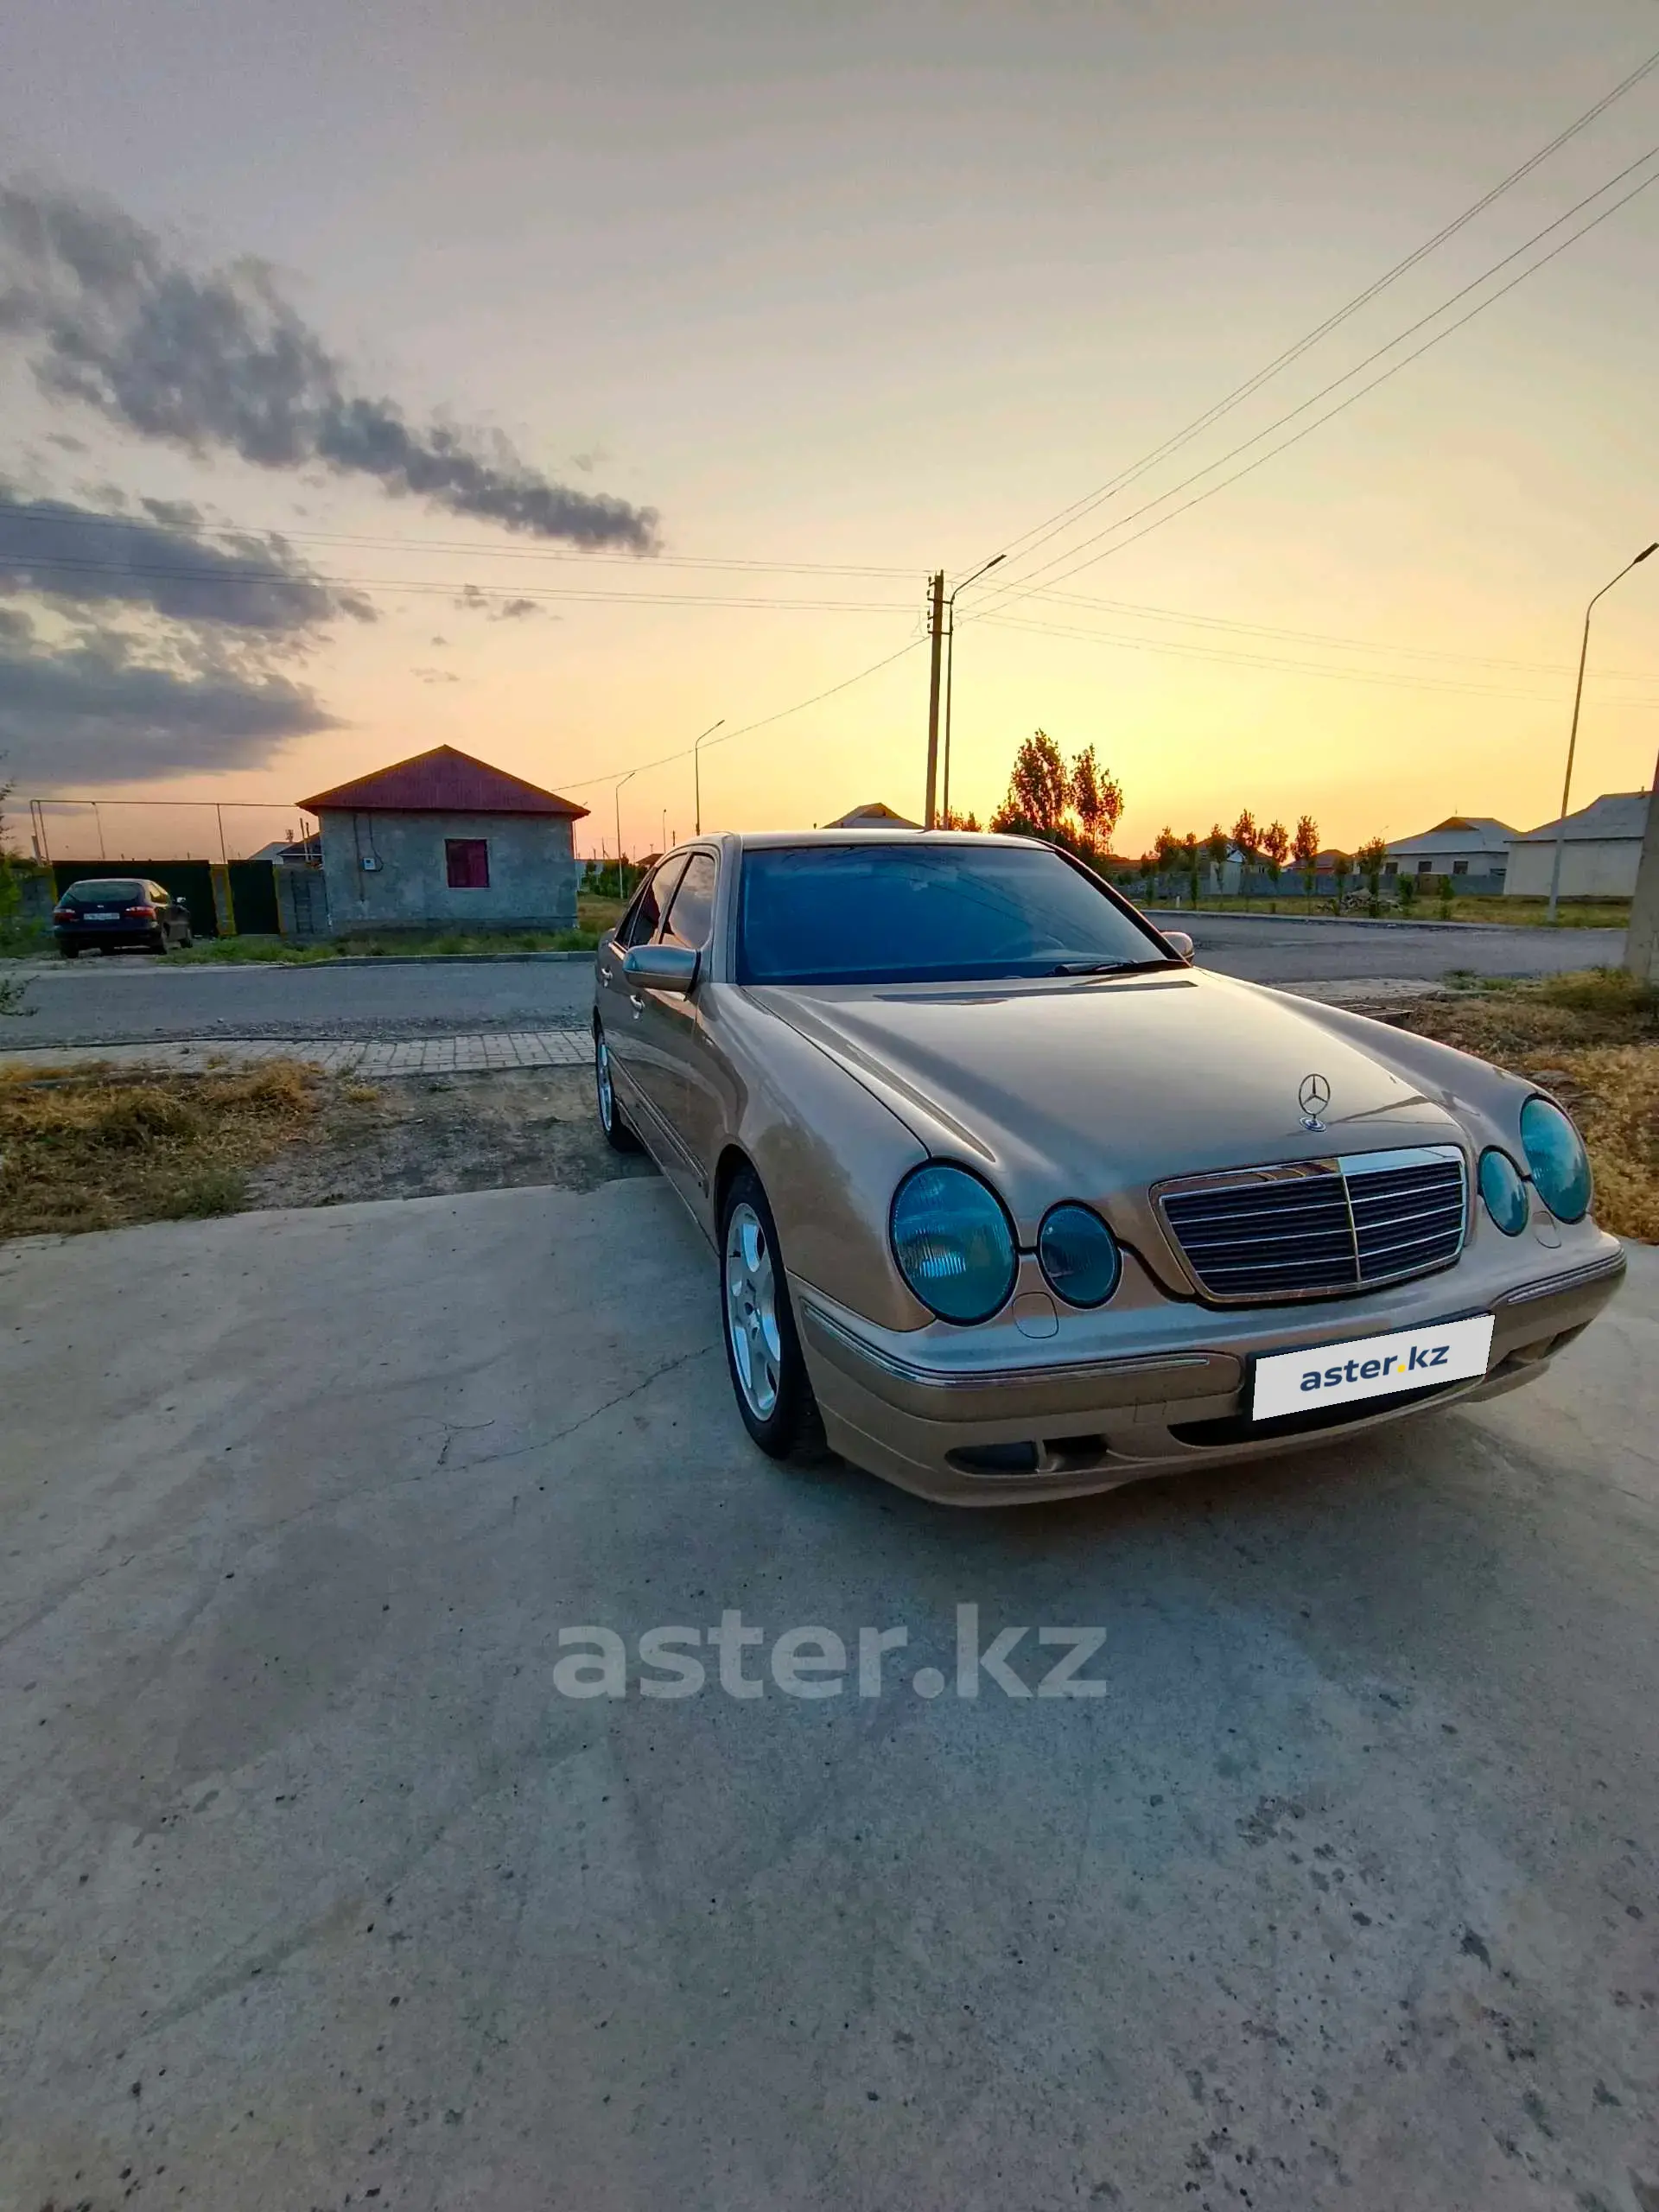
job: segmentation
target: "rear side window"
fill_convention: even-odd
[[[147,898],[147,886],[136,880],[82,880],[63,893],[60,903],[78,906],[123,906],[141,903]]]
[[[686,946],[700,950],[708,946],[711,931],[713,906],[717,878],[716,864],[711,855],[694,852],[686,865],[685,871],[670,908],[666,934]]]
[[[617,942],[626,947],[646,943],[655,935],[686,861],[683,854],[663,862],[648,880],[618,932]]]

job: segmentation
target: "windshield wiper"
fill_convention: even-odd
[[[1081,961],[1063,962],[1047,971],[1053,976],[1084,976],[1108,974],[1144,972],[1172,965],[1185,965],[1174,957],[1158,957],[1139,961]]]

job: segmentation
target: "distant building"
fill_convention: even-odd
[[[335,933],[441,926],[452,929],[567,928],[575,925],[577,871],[572,828],[588,810],[446,745],[297,802],[318,818],[328,911]]]
[[[1584,809],[1565,817],[1560,893],[1567,898],[1630,898],[1634,893],[1650,801],[1649,791],[1602,795]],[[1549,891],[1559,822],[1554,821],[1511,839],[1505,890],[1509,895],[1547,896]]]
[[[821,826],[855,829],[919,829],[921,825],[899,815],[883,803],[872,802],[855,808],[842,817]]]
[[[276,840],[247,856],[251,861],[267,861],[275,866],[302,867],[321,865],[321,842],[314,837],[294,841]]]
[[[1383,874],[1389,882],[1403,875],[1457,878],[1459,891],[1473,893],[1497,893],[1505,889],[1510,847],[1520,833],[1496,818],[1452,816],[1425,832],[1389,842]]]

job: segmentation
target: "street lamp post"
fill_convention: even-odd
[[[1586,663],[1591,618],[1595,604],[1623,577],[1659,550],[1659,541],[1653,542],[1635,556],[1590,600],[1586,611],[1566,766],[1560,812],[1557,826],[1546,920],[1553,924],[1557,918],[1566,825]]]
[[[701,836],[700,756],[700,748],[702,742],[724,725],[722,717],[693,741],[695,803],[695,835]]]
[[[620,804],[620,796],[622,786],[638,772],[637,769],[626,772],[616,780],[613,789],[615,810],[616,845],[618,873],[618,895],[620,899],[626,896],[624,883]]]
[[[951,747],[951,711],[954,661],[954,604],[958,592],[977,580],[1006,558],[1006,553],[1000,552],[950,592],[947,603],[945,700],[942,782],[943,787],[942,812],[945,826],[949,827]]]

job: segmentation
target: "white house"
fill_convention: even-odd
[[[1456,877],[1460,891],[1497,893],[1505,887],[1510,847],[1520,833],[1496,818],[1455,815],[1420,834],[1389,842],[1384,878],[1393,880],[1402,875]]]
[[[1564,828],[1560,893],[1564,898],[1630,898],[1634,893],[1651,795],[1647,791],[1603,795],[1577,812],[1511,838],[1505,888],[1507,895],[1548,896],[1558,828]]]

